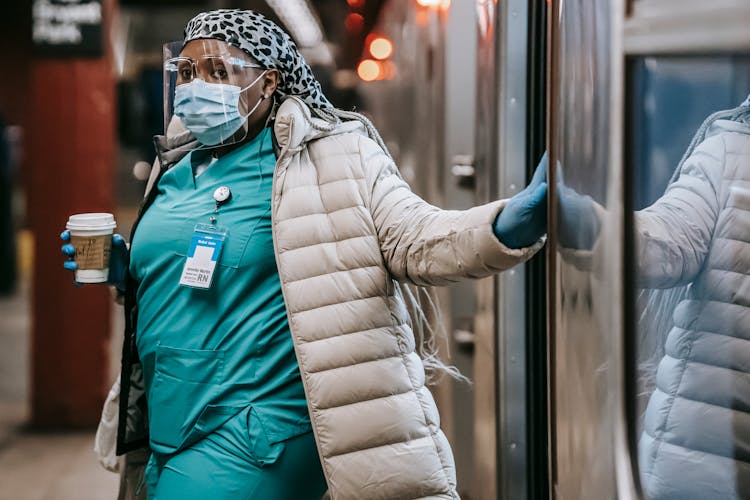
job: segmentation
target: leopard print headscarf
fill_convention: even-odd
[[[277,91],[281,96],[292,95],[302,99],[315,115],[329,122],[335,123],[339,121],[335,108],[324,95],[320,84],[303,58],[292,39],[277,25],[260,14],[249,10],[233,9],[221,9],[199,14],[189,21],[184,30],[184,43],[198,39],[217,39],[239,48],[266,68],[279,70],[281,78]]]

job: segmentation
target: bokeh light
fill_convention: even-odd
[[[349,13],[345,20],[345,27],[348,31],[353,33],[357,33],[361,32],[364,28],[364,18],[361,14],[355,13]]]
[[[350,8],[356,10],[361,10],[364,8],[365,4],[365,0],[347,0],[347,2]]]
[[[370,59],[365,59],[359,63],[357,69],[357,73],[359,77],[363,80],[367,82],[375,81],[381,77],[381,69],[380,65],[377,61]]]
[[[376,59],[382,60],[386,59],[392,55],[393,51],[393,45],[389,39],[385,37],[380,36],[373,39],[369,44],[369,50],[371,55]]]

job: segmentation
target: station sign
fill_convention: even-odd
[[[38,55],[48,57],[100,57],[103,52],[103,40],[102,23],[103,13],[102,0],[33,0],[32,9],[32,33],[34,52]]]

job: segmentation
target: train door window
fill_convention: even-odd
[[[627,197],[632,210],[630,263],[632,267],[631,342],[635,362],[630,372],[635,381],[632,401],[640,482],[646,499],[683,498],[732,499],[750,498],[750,100],[750,53],[720,53],[712,55],[633,56],[628,60],[625,161],[629,187]]]

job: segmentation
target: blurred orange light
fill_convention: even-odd
[[[357,73],[360,78],[366,82],[370,82],[379,79],[381,76],[381,69],[380,64],[376,61],[369,59],[365,59],[359,63],[357,69]]]
[[[345,20],[345,27],[349,32],[353,32],[357,33],[362,31],[364,27],[364,18],[361,14],[355,13],[349,13]]]
[[[442,4],[443,0],[417,0],[417,2],[420,6],[425,7],[438,7]]]
[[[361,10],[364,6],[365,4],[365,0],[347,0],[347,2],[350,8],[357,10]]]
[[[373,57],[380,60],[386,59],[392,55],[393,51],[393,45],[389,39],[381,36],[373,39],[369,44],[369,50]]]

